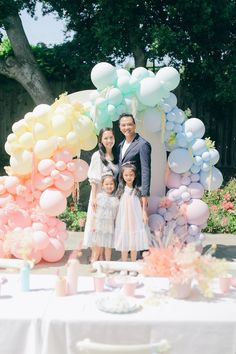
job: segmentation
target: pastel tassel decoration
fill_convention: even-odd
[[[58,296],[66,296],[67,294],[67,287],[66,278],[64,276],[60,275],[60,272],[58,268],[57,273],[57,275],[55,285],[55,295]]]
[[[76,259],[73,258],[68,260],[67,271],[67,293],[68,295],[72,295],[76,293],[77,291],[77,287],[79,268],[79,261]]]
[[[30,290],[30,265],[28,261],[24,261],[20,269],[20,281],[21,291],[22,291],[26,292]]]

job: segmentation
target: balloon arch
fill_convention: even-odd
[[[208,206],[201,199],[205,190],[215,190],[221,186],[223,179],[221,172],[214,165],[219,161],[219,152],[209,143],[209,139],[203,139],[205,128],[203,122],[197,118],[188,118],[182,110],[178,108],[176,96],[171,91],[178,86],[180,79],[179,72],[172,67],[163,67],[156,74],[142,67],[134,69],[131,75],[126,69],[117,69],[106,62],[95,65],[91,72],[91,79],[97,90],[82,91],[68,96],[64,94],[50,106],[45,104],[38,105],[22,119],[13,124],[11,133],[7,138],[5,149],[10,156],[10,166],[5,167],[7,175],[0,177],[0,257],[10,257],[34,259],[36,263],[42,259],[49,262],[56,262],[62,258],[65,251],[64,242],[67,237],[66,225],[56,217],[65,210],[67,197],[72,193],[75,184],[87,179],[88,164],[79,158],[81,150],[92,150],[97,144],[97,132],[104,127],[111,127],[121,113],[134,113],[139,132],[152,143],[152,176],[151,195],[149,199],[149,227],[157,236],[164,237],[171,231],[187,242],[200,242],[203,237],[201,230],[206,224],[209,215]],[[166,150],[170,152],[166,165]],[[165,186],[168,190],[165,197]]]

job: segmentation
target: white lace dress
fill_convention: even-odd
[[[119,201],[117,197],[108,194],[104,192],[97,193],[97,205],[96,212],[93,214],[92,227],[89,233],[87,245],[91,247],[94,246],[113,248],[114,246],[114,239],[115,221],[118,209]]]
[[[99,151],[96,151],[92,156],[91,161],[88,172],[88,178],[90,183],[96,183],[97,187],[97,194],[101,192],[101,185],[102,175],[107,172],[112,171],[115,178],[118,174],[119,170],[117,165],[110,161],[107,166],[104,165],[101,160],[100,156]],[[91,246],[91,239],[90,241],[92,226],[93,228],[92,220],[93,222],[93,211],[91,203],[91,193],[88,206],[86,222],[84,234],[83,247],[86,248]]]
[[[142,210],[140,200],[135,194],[133,189],[126,186],[123,194],[120,199],[119,207],[117,216],[116,220],[115,237],[115,249],[119,251],[135,251],[145,250],[149,248],[149,231],[148,226],[143,223]]]

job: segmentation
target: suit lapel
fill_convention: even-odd
[[[132,149],[138,144],[138,140],[139,136],[137,133],[135,137],[126,151],[123,157],[122,159],[121,157],[121,161],[123,161],[127,156]],[[124,144],[124,141],[121,146],[120,155],[121,153],[121,151]]]

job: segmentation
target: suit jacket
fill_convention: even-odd
[[[124,139],[119,145],[119,167],[126,162],[130,162],[136,166],[137,171],[137,175],[136,179],[138,187],[141,187],[141,192],[142,196],[149,196],[150,194],[151,167],[151,145],[137,133],[135,137],[126,151],[123,158],[121,154],[123,145],[125,141]]]

